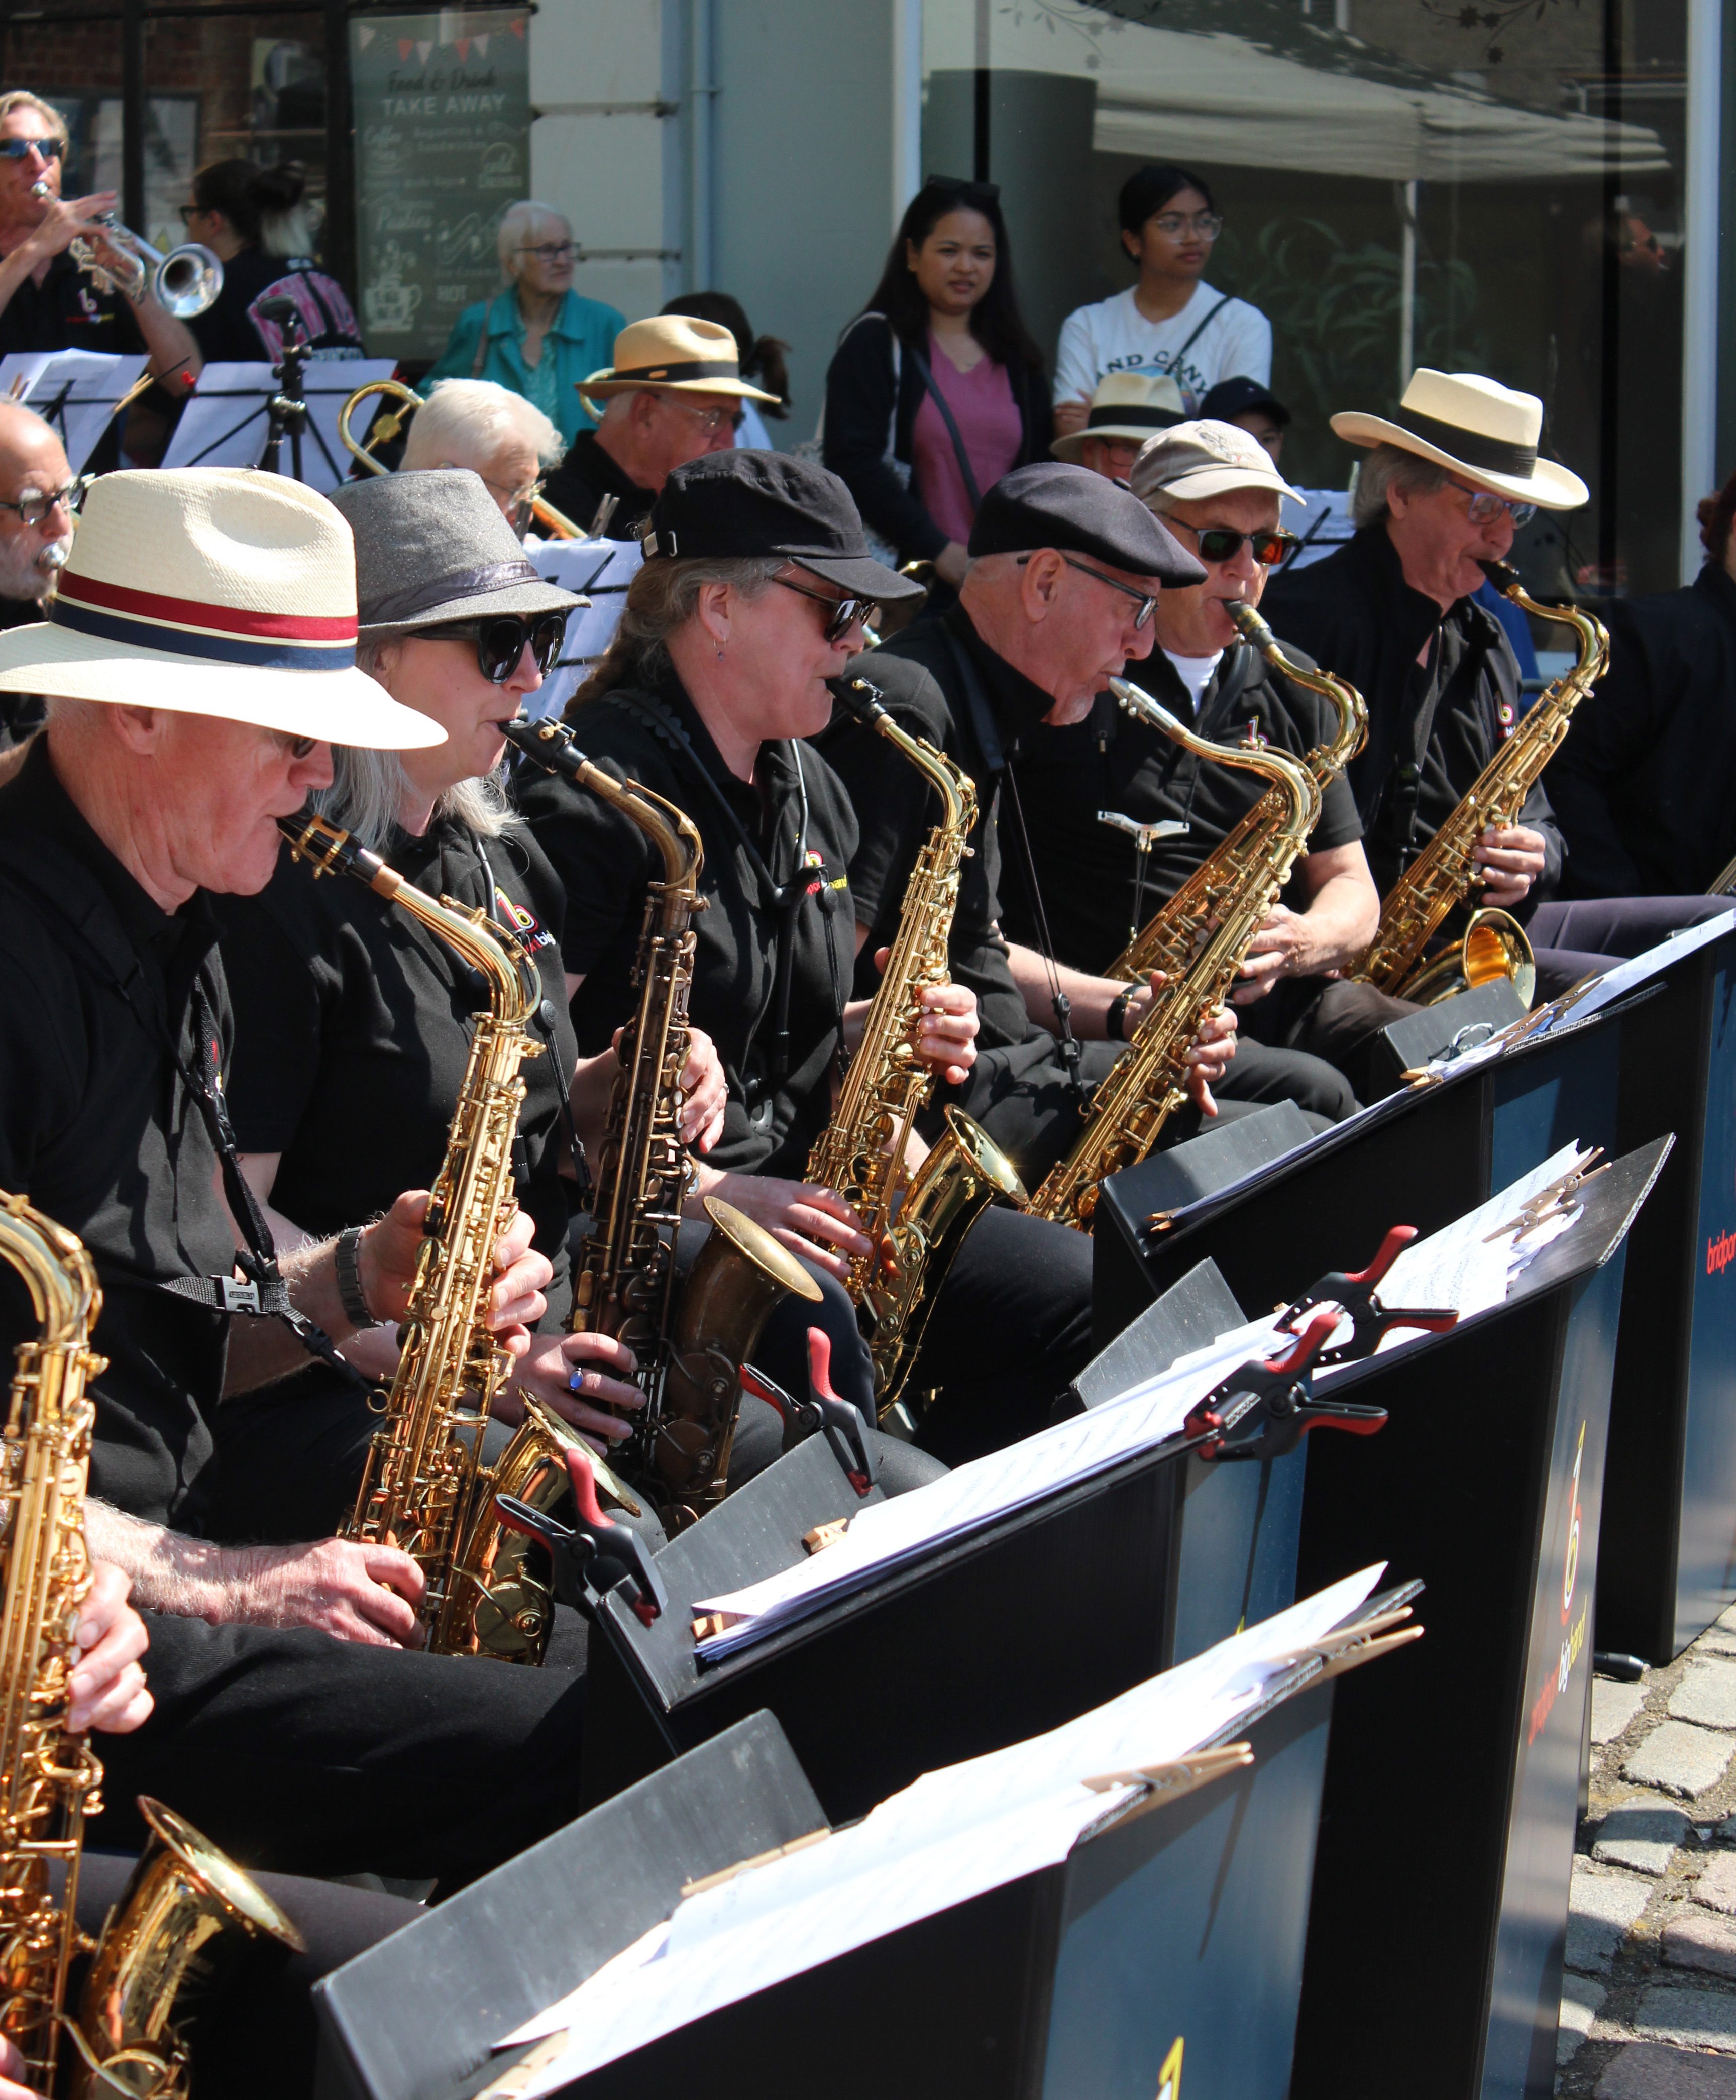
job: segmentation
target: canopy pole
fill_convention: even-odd
[[[1689,0],[1685,238],[1681,254],[1684,317],[1681,408],[1681,575],[1683,584],[1692,583],[1704,561],[1695,511],[1700,496],[1718,487],[1719,472],[1715,448],[1717,426],[1720,122],[1722,84],[1722,11],[1718,0]]]
[[[1399,363],[1399,391],[1402,396],[1414,369],[1414,332],[1417,267],[1417,181],[1413,179],[1395,186],[1401,224],[1401,253]]]

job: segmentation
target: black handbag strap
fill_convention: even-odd
[[[1217,302],[1187,338],[1175,355],[1170,368],[1172,373],[1178,371],[1182,360],[1200,337],[1223,309],[1234,300],[1235,294],[1223,294]]]
[[[932,368],[921,351],[911,343],[905,346],[949,431],[973,517],[980,506],[981,496],[957,421],[942,391],[936,386]]]

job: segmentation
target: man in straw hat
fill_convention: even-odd
[[[1169,376],[1117,371],[1100,380],[1092,395],[1083,428],[1057,437],[1049,448],[1055,457],[1111,479],[1127,479],[1142,447],[1157,433],[1185,421],[1187,411],[1179,385]]]
[[[588,529],[606,496],[617,500],[604,529],[609,537],[636,540],[668,474],[676,466],[707,453],[731,448],[743,400],[778,404],[778,398],[742,380],[734,333],[718,323],[681,315],[660,315],[629,324],[615,339],[614,364],[584,383],[584,395],[607,403],[597,429],[579,433],[548,483],[547,501],[564,515]]]
[[[1587,486],[1568,470],[1539,456],[1542,402],[1480,376],[1418,368],[1392,419],[1356,412],[1333,416],[1333,431],[1368,451],[1353,498],[1355,536],[1328,558],[1274,582],[1265,610],[1279,632],[1361,690],[1370,709],[1369,742],[1349,769],[1375,880],[1384,894],[1450,815],[1518,718],[1518,664],[1500,622],[1474,601],[1487,561],[1504,559],[1536,510],[1574,510],[1588,500]],[[1640,953],[1676,927],[1707,915],[1704,900],[1626,900],[1596,907],[1539,903],[1560,884],[1563,845],[1544,785],[1536,785],[1513,826],[1487,831],[1474,854],[1483,876],[1480,901],[1519,917],[1538,955],[1538,997],[1547,999],[1615,956]],[[1406,1006],[1363,990],[1345,1040],[1307,1046],[1339,1061]]]
[[[411,1651],[421,1573],[405,1554],[337,1542],[234,1549],[199,1535],[215,1489],[212,1422],[223,1394],[254,1387],[352,1334],[330,1242],[306,1247],[280,1268],[237,1170],[222,1092],[231,1030],[211,895],[261,889],[280,858],[278,822],[333,779],[331,743],[409,750],[442,740],[430,717],[398,704],[355,666],[357,607],[352,535],[334,506],[295,482],[244,470],[115,474],[94,487],[47,622],[0,633],[0,688],[50,695],[51,721],[0,801],[0,1187],[20,1192],[86,1243],[104,1290],[87,1530],[94,1551],[125,1569],[151,1627],[152,1719],[113,1749],[104,1842],[143,1842],[131,1801],[139,1790],[168,1798],[219,1845],[273,1868],[462,1878],[496,1862],[575,1813],[579,1700],[564,1672],[491,1671]],[[374,1308],[407,1303],[427,1198],[412,1191],[363,1233],[357,1256]],[[494,1326],[514,1350],[540,1315],[550,1268],[521,1217],[497,1243]],[[513,1768],[511,1805],[473,1817],[475,1775],[495,1762]],[[0,1343],[34,1335],[32,1310],[15,1286],[0,1296]]]

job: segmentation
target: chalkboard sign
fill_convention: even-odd
[[[357,147],[358,262],[363,329],[369,355],[406,360],[437,357],[461,311],[502,289],[496,234],[505,209],[529,194],[528,9],[521,7],[355,17],[350,23],[352,80]]]

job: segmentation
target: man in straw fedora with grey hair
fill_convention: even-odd
[[[1566,513],[1584,505],[1590,492],[1577,474],[1541,455],[1543,403],[1484,377],[1421,368],[1414,373],[1393,417],[1345,412],[1332,417],[1334,432],[1366,451],[1354,494],[1355,537],[1324,561],[1273,578],[1263,608],[1277,633],[1361,690],[1370,709],[1369,740],[1347,772],[1363,821],[1368,862],[1383,896],[1430,842],[1518,720],[1519,668],[1502,626],[1473,596],[1485,580],[1481,562],[1508,558],[1518,530],[1540,509]],[[1537,959],[1537,996],[1545,1000],[1619,957],[1640,954],[1674,929],[1729,907],[1717,899],[1626,899],[1565,905],[1549,902],[1561,880],[1564,844],[1541,782],[1510,827],[1486,831],[1474,854],[1483,876],[1479,902],[1509,911],[1525,926]],[[1356,1081],[1364,1048],[1379,1028],[1412,1008],[1363,986],[1346,986],[1323,1008],[1306,1048],[1341,1064]]]
[[[212,897],[259,891],[278,862],[278,822],[333,778],[331,744],[404,751],[441,742],[444,731],[357,668],[354,540],[337,508],[296,482],[240,470],[115,474],[94,486],[46,621],[0,634],[0,689],[47,694],[50,723],[0,796],[0,1185],[19,1193],[86,1242],[104,1290],[87,1529],[93,1551],[124,1568],[150,1628],[151,1720],[110,1746],[104,1845],[143,1842],[133,1797],[158,1793],[247,1864],[323,1875],[364,1872],[459,1882],[498,1862],[575,1814],[581,1687],[565,1671],[488,1670],[415,1650],[421,1571],[403,1553],[333,1540],[262,1549],[202,1535],[216,1488],[213,1422],[223,1396],[254,1388],[352,1334],[330,1242],[305,1247],[280,1266],[236,1167],[223,1092],[232,1031]],[[410,1190],[363,1233],[358,1253],[367,1299],[377,1309],[407,1303],[427,1198]],[[491,1324],[509,1350],[522,1348],[551,1272],[520,1216],[497,1242]],[[34,1335],[31,1308],[7,1273],[0,1296],[0,1343]],[[477,1778],[510,1767],[513,1785],[498,1798]]]

